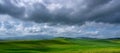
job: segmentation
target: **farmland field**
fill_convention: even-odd
[[[0,44],[0,53],[120,53],[120,40],[118,39],[80,39],[64,38],[54,38],[56,39],[48,40],[23,40],[19,41],[21,40],[17,41],[1,41]]]

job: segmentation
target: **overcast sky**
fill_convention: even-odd
[[[77,30],[79,27],[79,31],[83,30],[84,29],[84,31],[87,31],[91,33],[87,35],[93,35],[95,33],[101,35],[101,37],[106,37],[105,34],[108,37],[109,34],[114,31],[115,32],[111,34],[117,36],[120,31],[120,0],[0,0],[0,21],[1,25],[0,25],[2,30],[4,29],[2,28],[8,29],[12,30],[10,29],[17,28],[22,28],[19,26],[22,26],[24,28],[29,28],[25,26],[31,25],[31,28],[34,26],[36,29],[36,25],[40,28],[45,26],[46,28],[46,24],[45,24],[41,26],[39,25],[45,23],[53,24],[53,27],[51,24],[50,26],[56,29],[61,28],[59,31],[61,32],[61,30],[65,31],[66,32],[73,32],[74,36],[76,34],[79,36],[83,35],[82,32],[79,33],[78,30]],[[75,26],[73,27],[77,28],[72,31],[66,31],[62,29],[65,27],[72,27],[70,26]],[[8,25],[2,22],[8,22],[12,28],[8,27],[7,28],[2,25]],[[99,25],[102,29],[104,26],[104,29],[103,30],[99,30],[99,26],[98,28]],[[83,25],[86,27],[82,29],[81,29]],[[62,27],[58,27],[59,23]],[[92,23],[91,25],[88,23]],[[17,27],[14,26],[17,25]],[[90,30],[87,29],[90,28]],[[41,29],[37,30],[40,31],[40,30]],[[49,29],[46,30],[49,31]],[[108,32],[108,34],[105,33]],[[25,24],[20,24],[23,23]],[[92,24],[93,26],[91,27]],[[57,34],[55,31],[54,32]],[[78,34],[76,33],[77,32],[78,32]]]
[[[118,0],[24,0],[26,1],[22,0],[0,0],[0,14],[6,14],[12,16],[13,18],[17,18],[25,20],[29,20],[41,23],[42,22],[48,23],[46,22],[51,23],[55,23],[70,24],[74,24],[83,23],[87,21],[106,22],[104,23],[118,23],[119,25],[120,21],[120,9],[119,11],[120,7],[120,1]]]

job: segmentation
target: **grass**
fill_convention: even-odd
[[[102,40],[96,39],[76,39],[60,38],[54,38],[56,39],[48,40],[35,40],[19,41],[1,41],[0,44],[0,53],[120,53],[120,40],[118,39],[107,40],[107,39]]]

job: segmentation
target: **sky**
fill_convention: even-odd
[[[81,37],[98,38],[120,38],[120,9],[120,0],[0,0],[0,38],[5,38],[12,37],[21,36],[42,35],[52,36],[59,37]]]

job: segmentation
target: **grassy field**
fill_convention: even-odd
[[[21,41],[1,41],[0,44],[0,53],[120,53],[120,40],[118,39],[114,39],[110,40],[109,38],[109,40],[105,39],[107,40],[103,39],[105,40],[93,39],[76,39],[60,38],[54,38],[56,39],[48,40],[37,40]]]

